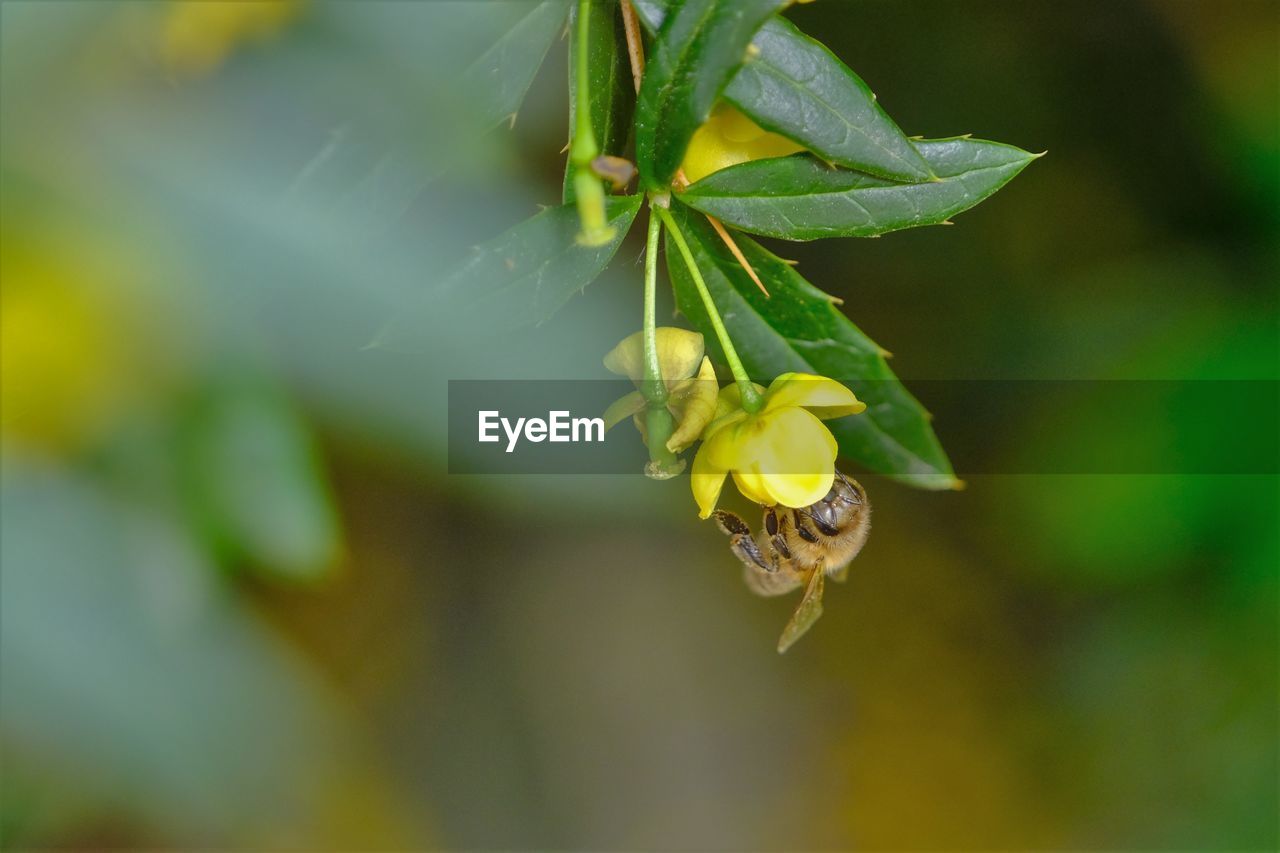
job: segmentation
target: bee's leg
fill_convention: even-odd
[[[736,514],[718,510],[714,515],[720,529],[730,536],[730,549],[744,565],[743,573],[744,581],[750,590],[761,596],[774,596],[786,594],[801,585],[801,581],[789,565],[781,561],[776,550],[770,549],[768,557],[763,554],[748,525]]]
[[[798,535],[807,542],[812,543],[817,543],[819,538],[804,522],[800,517],[801,514],[808,515],[812,518],[811,514],[803,510],[796,510],[796,516],[794,519],[794,525]]]
[[[718,526],[730,539],[730,549],[743,563],[749,571],[771,572],[775,569],[765,558],[753,536],[750,528],[743,519],[732,513],[718,510],[714,515]]]
[[[782,559],[790,559],[792,555],[785,539],[785,527],[787,519],[787,515],[780,516],[774,507],[767,507],[764,513],[764,519],[765,531],[774,549]]]

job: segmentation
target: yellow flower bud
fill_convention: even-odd
[[[704,356],[704,337],[699,333],[673,327],[660,327],[655,330],[657,354],[661,375],[669,387],[674,383],[693,376]],[[639,384],[644,378],[644,351],[643,332],[636,332],[619,343],[604,359],[604,366],[613,373],[624,376]]]
[[[673,453],[679,453],[697,441],[707,426],[718,414],[718,383],[710,359],[704,356],[704,343],[702,334],[672,327],[659,327],[656,331],[656,348],[660,372],[668,390],[665,406],[675,419],[675,428],[666,442],[666,448]],[[643,333],[639,331],[620,342],[604,359],[605,366],[612,372],[626,376],[638,385],[644,380]],[[648,404],[640,390],[628,394],[611,404],[604,413],[605,429],[609,429],[631,416],[647,445],[648,439],[643,413]]]
[[[804,150],[802,146],[782,136],[765,130],[735,108],[727,104],[720,104],[713,111],[709,119],[695,132],[685,156],[682,168],[687,179],[692,182],[727,167],[752,160],[789,155]]]
[[[676,428],[667,443],[667,448],[674,453],[679,453],[696,442],[716,414],[719,388],[714,369],[709,358],[704,356],[698,375],[682,383],[673,389],[668,401],[668,408],[676,418]]]

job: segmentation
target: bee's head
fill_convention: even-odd
[[[837,472],[833,485],[825,497],[810,508],[811,517],[823,532],[829,535],[843,528],[864,511],[867,503],[865,491],[858,482]]]

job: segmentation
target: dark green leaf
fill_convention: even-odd
[[[372,345],[411,350],[425,348],[443,325],[478,320],[489,330],[506,330],[544,322],[577,292],[586,287],[604,270],[623,240],[640,207],[642,195],[607,197],[606,214],[616,233],[612,242],[600,247],[585,247],[575,241],[580,229],[577,212],[573,204],[549,208],[474,249],[474,253],[415,304],[386,324]]]
[[[771,17],[751,42],[759,52],[742,66],[724,91],[724,98],[765,128],[789,138],[830,162],[891,179],[909,181],[931,178],[929,166],[898,127],[879,106],[871,89],[827,48],[804,34],[785,18]],[[640,19],[653,30],[665,19],[667,0],[644,0],[635,4]]]
[[[783,0],[673,0],[655,37],[638,101],[636,121],[637,159],[641,175],[649,186],[667,186],[679,166],[695,130],[708,119],[711,109],[738,68],[742,67],[750,41],[762,24],[783,4]]]
[[[803,34],[790,22],[777,16],[766,23],[753,42],[761,53],[733,78],[724,97],[765,128],[793,140],[830,162],[896,180],[924,180],[932,177],[931,168],[899,128],[880,107],[872,90],[824,46]]]
[[[839,443],[842,454],[874,471],[918,487],[938,489],[954,487],[956,483],[949,461],[934,435],[927,412],[903,387],[885,361],[885,353],[840,312],[828,297],[800,276],[793,267],[742,234],[735,237],[739,247],[770,290],[771,297],[764,296],[703,218],[674,203],[671,212],[683,231],[746,369],[759,382],[766,383],[785,371],[816,373],[844,382],[868,405],[864,413],[827,422]],[[714,357],[724,358],[687,269],[678,253],[668,252],[668,266],[678,307],[703,334]]]
[[[939,178],[923,183],[895,183],[859,172],[832,168],[809,154],[747,162],[707,176],[681,195],[682,202],[750,233],[795,240],[810,240],[826,237],[873,236],[905,228],[942,223],[954,215],[972,207],[996,192],[1038,156],[1009,145],[965,138],[921,142],[916,144]]]
[[[623,155],[630,128],[635,99],[618,0],[592,0],[590,16],[589,52],[590,104],[593,131],[601,153],[616,156]],[[569,92],[570,104],[569,128],[573,129],[576,113],[576,63],[573,59],[577,49],[576,29],[571,20],[570,32]],[[574,202],[573,176],[575,170],[571,160],[567,162],[563,188],[563,202]]]
[[[538,4],[467,68],[462,75],[462,91],[484,92],[481,102],[473,105],[485,124],[492,125],[508,119],[516,113],[551,44],[562,30],[569,0],[544,0]]]

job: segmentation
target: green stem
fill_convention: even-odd
[[[591,0],[579,0],[577,10],[577,28],[575,50],[575,130],[571,155],[575,165],[589,166],[591,160],[598,155],[598,144],[595,138],[590,115],[589,57],[590,10]]]
[[[668,391],[657,352],[656,319],[657,261],[661,228],[660,220],[650,212],[646,244],[643,337],[643,357],[644,375],[640,390],[649,404],[646,414],[646,431],[651,462],[650,475],[663,478],[673,475],[684,467],[666,445],[675,428],[675,419],[666,406]]]
[[[763,407],[763,399],[743,367],[708,288],[682,232],[669,212],[652,204],[650,209],[657,212],[680,253],[694,282],[732,373],[739,387],[743,408],[749,412],[757,412]]]
[[[669,391],[662,373],[657,351],[656,330],[656,304],[658,247],[661,230],[661,221],[651,213],[649,218],[646,245],[644,293],[643,349],[644,381],[642,390],[647,400],[656,404],[665,404]]]
[[[591,120],[589,66],[590,0],[579,0],[577,8],[577,32],[574,44],[575,56],[575,97],[574,102],[575,126],[569,161],[574,165],[574,189],[581,226],[578,242],[589,247],[607,244],[615,235],[615,229],[609,226],[605,210],[605,195],[601,180],[591,169],[592,162],[599,154],[598,144],[595,138]]]

